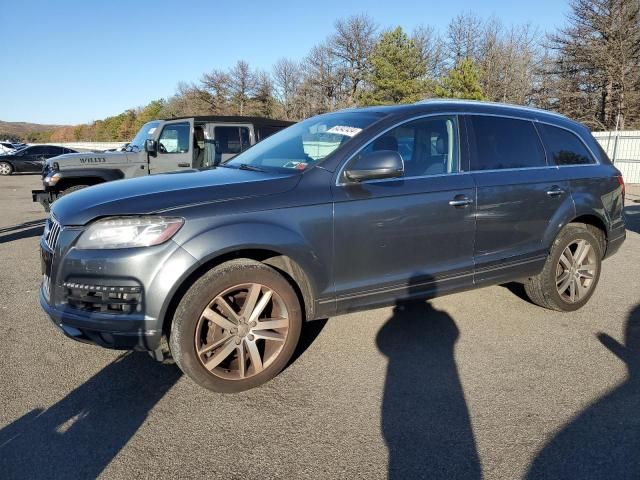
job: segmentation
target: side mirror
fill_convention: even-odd
[[[154,156],[157,152],[157,143],[155,140],[151,139],[147,139],[144,144],[144,148],[146,152]]]
[[[347,179],[356,182],[361,182],[367,180],[373,180],[402,177],[404,173],[404,164],[401,156],[397,151],[387,150],[378,150],[360,156],[344,173]]]

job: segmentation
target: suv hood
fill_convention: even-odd
[[[192,204],[211,203],[237,198],[263,196],[288,191],[298,183],[300,174],[281,174],[240,170],[233,168],[216,168],[211,170],[196,172],[180,172],[154,175],[132,179],[109,182],[80,190],[59,199],[52,204],[51,212],[62,225],[83,225],[98,217],[139,214],[148,214],[164,210],[187,206]]]
[[[58,163],[61,172],[71,168],[83,167],[88,168],[92,166],[98,167],[124,163],[128,163],[129,160],[126,152],[84,152],[78,153],[65,154],[48,159],[46,163],[50,169],[54,162]]]

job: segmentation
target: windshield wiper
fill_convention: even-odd
[[[252,165],[246,164],[245,165],[244,163],[239,165],[238,169],[252,171],[261,172],[265,172],[267,171],[263,169]]]

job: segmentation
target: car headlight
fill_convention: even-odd
[[[62,177],[60,173],[56,173],[48,177],[47,175],[45,178],[43,182],[49,186],[53,186],[57,184],[58,182]]]
[[[171,218],[159,216],[139,216],[137,217],[113,217],[95,221],[81,235],[76,245],[77,249],[114,249],[151,246],[160,244],[168,240],[175,235],[185,222],[182,218]]]

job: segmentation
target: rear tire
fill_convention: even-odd
[[[295,291],[285,278],[274,269],[262,263],[247,259],[239,259],[223,263],[207,272],[192,285],[179,303],[171,325],[169,343],[173,358],[184,373],[201,386],[213,391],[227,393],[244,391],[260,385],[275,377],[287,364],[293,354],[299,339],[302,323],[301,306]]]
[[[0,162],[0,175],[4,176],[8,176],[12,174],[14,170],[12,165],[10,163],[6,162]]]
[[[554,242],[544,267],[541,273],[529,279],[524,286],[527,295],[532,302],[542,307],[559,311],[573,311],[577,310],[586,304],[594,293],[600,276],[602,255],[602,238],[598,238],[589,226],[581,223],[573,223],[567,225],[560,233]]]

